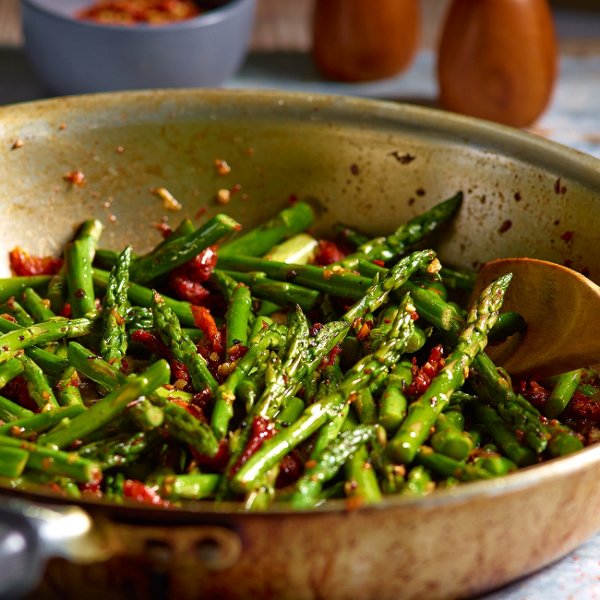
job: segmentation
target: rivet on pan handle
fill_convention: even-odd
[[[216,526],[208,526],[202,528],[201,532],[197,535],[194,545],[194,551],[197,557],[208,570],[217,571],[227,569],[234,565],[239,559],[242,553],[242,543],[240,538],[237,533],[227,528]]]
[[[161,527],[144,527],[137,529],[126,526],[119,525],[122,537],[127,540],[128,551],[141,552],[151,563],[154,569],[159,572],[165,572],[174,569],[178,571],[187,567],[192,568],[204,567],[208,571],[217,571],[226,569],[232,566],[240,559],[243,550],[242,541],[236,532],[226,527],[214,525],[210,525],[176,529]],[[134,539],[138,536],[143,536],[137,550]]]

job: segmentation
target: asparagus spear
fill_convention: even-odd
[[[35,413],[4,397],[5,396],[0,396],[0,421],[7,423],[13,422],[17,420],[31,416]]]
[[[13,478],[21,476],[25,468],[30,455],[27,451],[20,448],[4,447],[0,447],[0,476]]]
[[[368,241],[359,246],[356,252],[339,262],[341,266],[352,269],[356,268],[358,259],[377,260],[387,261],[398,258],[411,246],[422,240],[426,236],[455,215],[463,200],[463,192],[459,192],[452,197],[436,205],[424,213],[415,217],[403,224],[392,234],[386,237],[379,237]]]
[[[6,361],[0,364],[0,390],[9,382],[17,376],[21,374],[23,370],[23,366],[22,362],[17,359],[19,358],[11,358]]]
[[[51,475],[63,475],[81,482],[98,482],[101,478],[101,471],[99,465],[72,452],[66,452],[45,446],[39,443],[35,443],[0,435],[0,448],[16,448],[29,453],[26,468],[44,472]]]
[[[14,298],[10,298],[7,302],[0,307],[0,312],[8,315],[14,319],[17,324],[24,327],[32,325],[36,322],[28,313],[19,302],[17,302]]]
[[[163,497],[175,500],[180,499],[198,500],[210,497],[216,490],[221,476],[213,473],[191,473],[189,474],[178,474],[168,475],[157,478],[156,482],[159,487],[159,493]]]
[[[214,434],[209,425],[201,421],[177,403],[170,400],[153,395],[150,400],[164,411],[164,425],[166,430],[175,438],[188,444],[201,454],[210,457],[214,457],[217,453],[219,449],[219,444]]]
[[[59,406],[52,388],[46,376],[41,368],[29,357],[24,354],[17,357],[17,360],[21,361],[23,368],[22,375],[26,382],[29,396],[37,405],[40,409],[45,410],[58,407]]]
[[[279,365],[275,368],[267,371],[267,379],[265,389],[259,400],[254,414],[267,418],[273,418],[280,408],[285,398],[293,396],[301,384],[302,375],[305,368],[308,356],[309,332],[308,321],[299,307],[288,318],[289,331],[283,358]],[[298,382],[292,386],[292,381]]]
[[[482,293],[476,304],[470,309],[465,327],[459,336],[456,347],[449,356],[445,365],[433,379],[427,390],[414,402],[408,407],[408,414],[388,446],[387,451],[393,460],[406,464],[413,461],[420,445],[424,443],[437,417],[449,402],[452,392],[461,387],[467,376],[469,367],[479,352],[483,350],[487,342],[487,334],[495,322],[512,275],[508,274],[489,285]]]
[[[101,386],[106,390],[112,391],[117,387],[127,382],[127,377],[116,367],[105,361],[77,342],[71,341],[68,346],[67,353],[70,365],[75,368],[78,372],[87,377]]]
[[[126,410],[126,415],[134,422],[137,427],[143,431],[150,431],[162,425],[164,421],[164,414],[160,407],[154,405],[149,400],[142,398],[128,406]]]
[[[136,432],[132,434],[128,433],[122,433],[107,439],[98,440],[83,446],[79,449],[78,454],[82,457],[97,462],[103,470],[106,470],[131,464],[156,446],[160,440],[160,436],[152,433],[142,432]]]
[[[229,355],[235,346],[246,346],[248,341],[248,329],[252,311],[252,300],[249,288],[243,284],[238,284],[234,291],[226,315],[226,347]]]
[[[165,360],[158,360],[139,375],[129,378],[127,382],[91,406],[83,413],[72,419],[67,427],[43,435],[38,439],[38,443],[61,448],[68,446],[75,441],[80,439],[109,423],[124,411],[130,403],[143,396],[148,396],[159,387],[169,382],[170,370]]]
[[[205,360],[198,351],[196,346],[182,330],[176,314],[172,311],[159,294],[155,292],[152,308],[155,326],[163,342],[171,351],[176,359],[185,365],[189,372],[194,390],[199,391],[208,388],[213,395],[219,385],[209,370]]]
[[[298,510],[312,507],[318,503],[323,485],[329,481],[335,476],[345,463],[360,447],[374,438],[375,430],[373,426],[365,425],[359,425],[344,432],[325,449],[318,461],[314,461],[311,465],[307,467],[303,475],[295,485],[295,490],[290,499],[291,505]]]
[[[90,219],[83,222],[76,234],[75,240],[83,240],[89,251],[88,259],[90,266],[94,259],[97,246],[103,229],[103,224],[98,220],[94,219]],[[61,310],[65,299],[66,277],[66,266],[64,263],[56,275],[53,275],[48,283],[47,296],[53,311],[57,312]]]
[[[342,223],[338,223],[333,226],[334,233],[342,240],[356,248],[369,242],[370,238],[356,230]]]
[[[415,496],[422,496],[431,492],[435,487],[435,483],[433,482],[429,473],[422,465],[416,465],[408,471],[405,484],[401,491],[402,495]]]
[[[431,250],[424,250],[415,252],[398,261],[381,279],[375,278],[370,286],[364,294],[342,318],[351,324],[369,312],[373,312],[382,306],[391,292],[405,285],[414,273],[429,268],[435,268],[435,265],[431,266],[436,254]]]
[[[437,418],[434,425],[435,429],[435,433],[431,436],[431,445],[433,449],[441,454],[452,458],[459,461],[467,459],[474,447],[473,441],[467,433],[458,428],[451,418],[451,413],[441,413]]]
[[[466,463],[436,452],[426,446],[421,446],[416,455],[416,461],[422,466],[427,468],[445,478],[451,477],[463,481],[471,481],[479,479],[489,479],[496,475],[486,469],[482,465]]]
[[[7,332],[0,336],[0,364],[15,356],[21,350],[35,345],[42,344],[67,338],[68,339],[85,335],[91,332],[93,327],[93,321],[87,318],[69,319],[57,317],[51,320],[28,327],[16,327],[4,319],[0,319],[0,327]],[[63,369],[66,365],[64,361],[60,361]]]
[[[394,433],[406,415],[408,403],[405,392],[412,381],[412,374],[411,363],[403,361],[396,364],[386,381],[385,388],[382,394],[378,421],[388,433]]]
[[[288,426],[295,422],[302,414],[305,408],[305,403],[303,399],[295,396],[290,398],[285,405],[277,415],[275,421],[278,428]]]
[[[42,289],[46,287],[51,278],[49,275],[36,275],[34,276],[18,276],[7,278],[0,278],[0,302],[4,302],[8,300],[12,297],[18,297],[19,295],[25,288],[30,287],[36,289]]]
[[[390,333],[390,339],[383,343],[375,354],[367,356],[356,364],[344,378],[339,389],[308,406],[301,417],[286,429],[280,431],[274,436],[266,440],[262,445],[241,467],[233,476],[230,483],[231,488],[237,492],[244,492],[250,489],[291,450],[314,433],[322,426],[342,411],[351,393],[355,390],[369,385],[373,380],[377,380],[382,373],[388,371],[399,359],[404,349],[412,321],[413,308],[407,296],[402,304],[403,309],[397,313],[394,325]]]
[[[70,342],[68,348],[69,361],[76,369],[80,373],[98,384],[107,391],[113,391],[128,381],[128,377],[116,367],[103,360],[103,359],[76,342]],[[172,389],[161,386],[156,389],[152,395],[156,395],[164,399],[169,398],[173,398],[185,402],[190,401],[191,395],[184,391]]]
[[[560,375],[557,379],[550,395],[543,409],[545,417],[552,419],[556,418],[565,410],[572,398],[581,380],[584,369],[577,369]]]
[[[241,228],[240,224],[226,215],[218,214],[194,231],[188,234],[169,239],[146,255],[136,258],[131,267],[131,280],[140,283],[146,283],[189,261],[206,248],[219,242]]]
[[[298,305],[304,310],[309,310],[313,308],[317,305],[321,295],[317,290],[310,289],[299,285],[283,281],[279,281],[269,278],[263,272],[241,272],[224,270],[224,273],[232,278],[239,283],[243,283],[250,288],[252,295],[260,299],[272,301],[281,306],[293,307]]]
[[[76,416],[86,409],[82,406],[69,406],[71,407],[57,408],[53,410],[48,410],[18,419],[4,425],[0,426],[0,435],[9,435],[20,438],[28,438],[35,434],[48,430],[58,425],[63,419],[67,419]]]
[[[264,258],[268,260],[300,264],[307,264],[313,258],[319,242],[312,236],[306,233],[300,233],[271,248]]]
[[[246,354],[238,361],[234,370],[229,374],[227,378],[217,389],[215,395],[215,401],[211,418],[211,426],[216,436],[220,439],[224,438],[227,433],[230,420],[233,416],[233,405],[235,401],[237,389],[257,363],[265,351],[282,343],[277,328],[273,327],[268,327],[256,333]]]
[[[189,327],[194,327],[196,325],[192,306],[190,303],[170,298],[163,294],[162,297],[164,301],[178,317],[182,325]],[[130,282],[128,287],[127,294],[129,299],[132,304],[144,307],[151,307],[153,299],[153,290],[136,283]],[[106,288],[108,284],[109,276],[108,272],[95,268],[93,272],[93,279],[95,284],[101,288]]]
[[[366,448],[363,444],[348,459],[345,466],[346,482],[344,488],[347,496],[354,499],[362,504],[375,504],[381,501],[382,495],[375,471],[372,467],[370,458]]]
[[[480,352],[474,360],[473,366],[476,376],[471,379],[471,384],[479,395],[496,408],[504,419],[514,428],[524,432],[528,445],[538,453],[543,452],[547,445],[549,436],[547,429],[540,418],[540,413],[521,396],[514,392],[509,378],[500,372],[485,352]],[[447,303],[431,292],[420,288],[409,281],[401,288],[410,291],[419,315],[437,328],[446,333],[450,342],[454,343],[461,329],[463,320],[461,316],[454,307]]]
[[[287,429],[283,429],[274,436],[266,440],[258,450],[241,467],[233,476],[230,482],[230,486],[234,492],[244,493],[255,487],[269,470],[279,463],[279,461],[295,447],[315,432],[326,422],[338,414],[346,402],[345,395],[334,393],[308,406],[301,417]]]
[[[248,232],[222,245],[219,256],[232,256],[237,255],[260,256],[265,254],[274,246],[284,240],[307,229],[312,224],[314,217],[312,209],[309,204],[302,202],[297,202],[291,206],[284,209],[275,216]]]
[[[65,250],[66,279],[72,313],[73,317],[94,317],[97,313],[92,273],[92,261],[89,256],[93,256],[93,241],[91,237],[71,242]]]
[[[129,271],[131,262],[132,246],[127,246],[119,256],[116,264],[110,273],[102,307],[103,328],[100,343],[100,355],[109,362],[113,363],[121,360],[127,351],[127,334],[125,320],[128,307],[127,290],[129,279]]]
[[[463,291],[467,292],[471,292],[476,281],[477,273],[474,271],[453,269],[444,265],[440,271],[441,279],[446,287],[450,289]]]
[[[83,405],[83,399],[79,389],[81,382],[79,375],[74,366],[69,365],[60,375],[56,384],[56,393],[58,404],[64,406]],[[59,350],[60,355],[64,357],[68,357],[68,348],[63,345]]]
[[[514,311],[509,311],[499,315],[498,321],[490,332],[489,339],[489,343],[498,343],[515,334],[524,332],[527,326],[525,319],[518,313]]]
[[[261,272],[269,277],[283,282],[287,281],[329,294],[342,297],[355,299],[360,298],[371,283],[370,279],[357,275],[339,268],[337,269],[304,264],[293,264],[262,259],[250,256],[228,254],[219,256],[218,268],[226,271]]]
[[[26,287],[21,294],[21,299],[24,307],[31,315],[35,322],[41,322],[49,320],[57,316],[50,307],[49,302],[45,300],[31,287]]]
[[[517,438],[517,437],[506,424],[497,412],[493,408],[482,403],[474,403],[472,407],[478,420],[485,428],[493,438],[496,443],[509,458],[520,467],[528,466],[535,463],[537,460],[535,453],[529,448],[522,445]]]

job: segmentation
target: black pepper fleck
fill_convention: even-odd
[[[498,231],[500,234],[507,232],[512,226],[512,221],[510,220],[505,220],[501,225]]]

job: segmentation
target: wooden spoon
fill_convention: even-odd
[[[529,258],[502,258],[485,263],[480,270],[473,294],[478,293],[489,283],[504,273],[513,272],[513,278],[507,292],[502,310],[516,310],[524,317],[528,325],[526,331],[496,346],[489,346],[486,350],[492,359],[507,370],[511,375],[545,377],[600,363],[600,287],[576,271],[552,262]]]

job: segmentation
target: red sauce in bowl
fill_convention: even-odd
[[[194,0],[100,0],[77,14],[78,19],[91,20],[99,23],[117,25],[132,25],[143,23],[157,25],[189,19],[198,16],[202,12]]]

